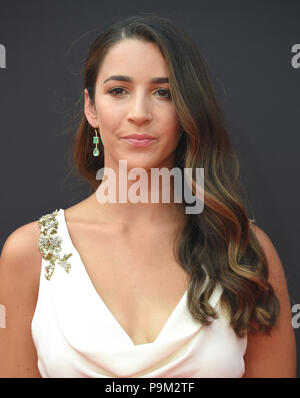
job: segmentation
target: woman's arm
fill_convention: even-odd
[[[248,333],[248,341],[246,353],[244,357],[245,365],[245,372],[243,377],[248,378],[295,378],[297,362],[296,355],[296,344],[294,330],[292,326],[292,314],[285,274],[279,257],[268,235],[260,228],[252,223],[251,227],[255,233],[263,248],[267,258],[269,270],[269,282],[272,286],[280,302],[280,315],[278,325],[273,328],[270,335]]]
[[[33,222],[25,225],[14,231],[7,239],[2,250],[0,260],[0,301],[2,313],[2,324],[0,330],[0,378],[6,377],[13,378],[41,377],[37,365],[37,353],[32,339],[31,330],[31,323],[37,299],[37,293],[41,263],[41,256],[38,251],[37,246],[37,241],[39,232],[37,223]],[[4,326],[3,323],[3,312],[4,308],[6,317]]]

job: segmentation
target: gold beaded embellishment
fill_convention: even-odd
[[[68,274],[72,265],[66,261],[72,256],[72,253],[66,254],[62,256],[58,254],[62,251],[61,245],[63,240],[57,233],[58,226],[58,222],[56,219],[58,212],[57,208],[54,212],[47,214],[43,216],[38,220],[38,224],[41,230],[41,234],[38,243],[38,247],[44,259],[50,262],[50,265],[45,267],[46,272],[45,277],[48,280],[50,280],[55,268],[56,262],[63,267]]]

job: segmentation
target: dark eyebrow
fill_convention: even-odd
[[[122,75],[113,75],[106,79],[103,84],[110,80],[124,81],[127,82],[133,82],[133,80],[131,77]],[[157,78],[152,78],[150,81],[150,83],[169,83],[169,79],[166,77],[155,77]]]

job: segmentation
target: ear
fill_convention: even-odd
[[[84,112],[87,119],[89,123],[92,127],[97,126],[97,117],[95,107],[90,97],[87,89],[85,87],[84,92]]]

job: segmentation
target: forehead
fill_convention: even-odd
[[[103,78],[110,74],[139,75],[156,76],[168,76],[168,70],[166,62],[158,47],[155,43],[142,41],[135,39],[126,39],[118,43],[108,50],[98,74]]]

